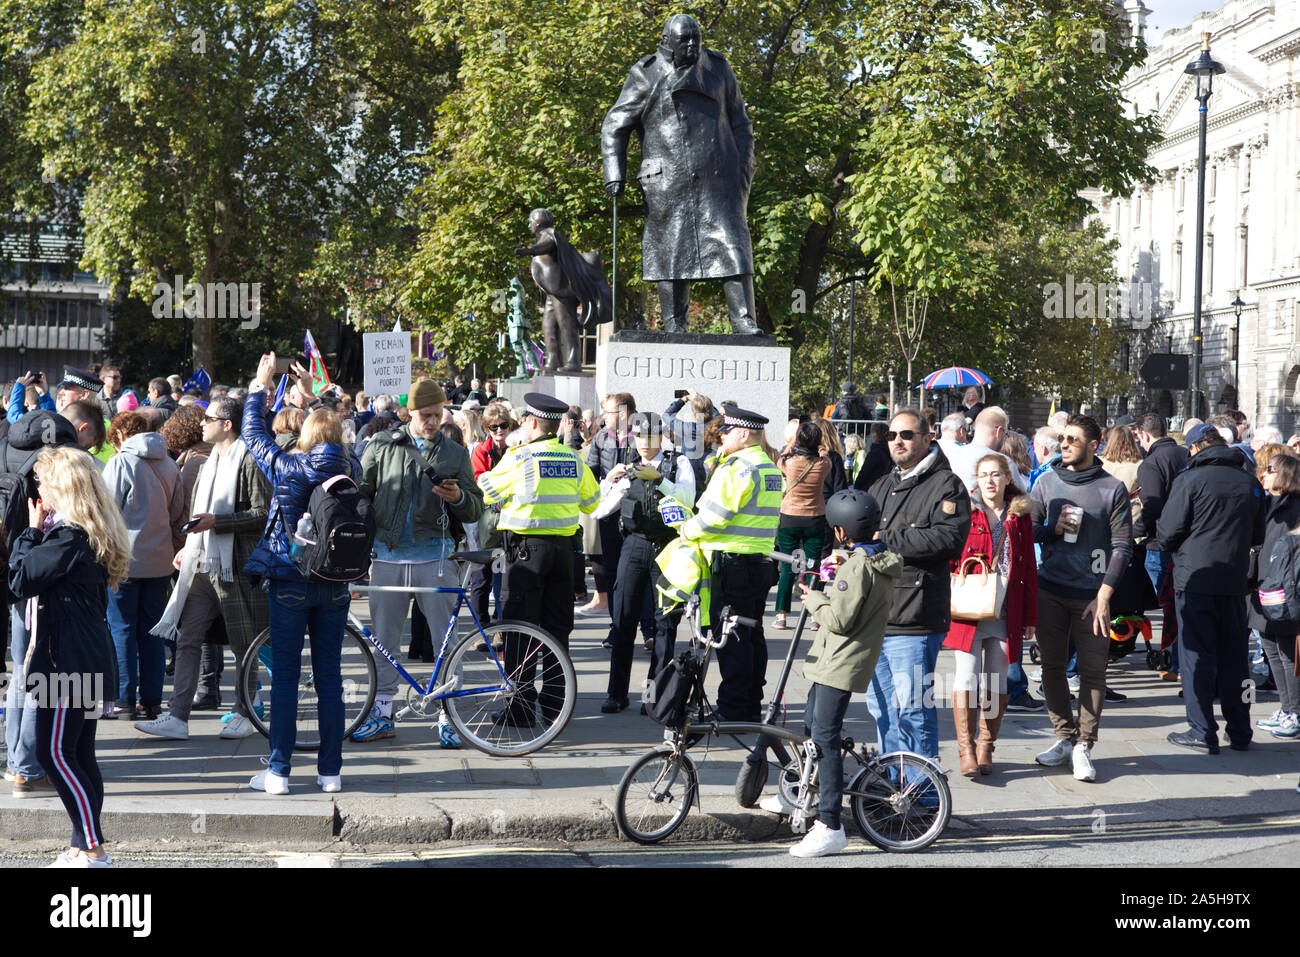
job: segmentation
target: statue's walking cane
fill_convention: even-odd
[[[611,271],[611,332],[617,329],[616,315],[617,289],[617,243],[618,225],[617,210],[618,196],[612,196],[613,217],[613,244]]]

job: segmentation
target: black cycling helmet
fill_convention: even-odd
[[[825,517],[828,524],[833,528],[837,526],[843,528],[846,537],[855,542],[869,542],[878,529],[881,517],[880,507],[874,498],[867,492],[855,489],[844,489],[834,494],[827,502]]]

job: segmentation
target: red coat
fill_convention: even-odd
[[[1038,583],[1029,498],[1012,488],[1008,489],[1010,504],[1006,526],[1011,558],[1010,573],[1005,603],[1009,661],[1019,661],[1025,626],[1036,626]],[[992,539],[990,527],[984,512],[977,504],[972,504],[970,529],[960,561],[952,562],[952,571],[956,573],[962,561],[973,556],[982,557],[992,568]],[[977,624],[953,618],[943,647],[970,652]]]
[[[492,469],[501,456],[492,456],[493,439],[489,438],[475,447],[471,453],[471,463],[473,472],[476,479]]]

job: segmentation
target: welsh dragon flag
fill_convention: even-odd
[[[313,394],[318,394],[332,385],[322,354],[315,343],[311,333],[308,329],[305,335],[304,354],[308,360]]]

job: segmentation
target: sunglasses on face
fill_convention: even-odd
[[[1068,435],[1061,435],[1060,442],[1061,446],[1070,445],[1075,445],[1082,446],[1086,445],[1088,440],[1083,437],[1075,437]]]
[[[504,432],[508,433],[511,429],[510,425],[506,423],[499,424],[487,427],[489,432]]]
[[[912,441],[918,437],[927,435],[928,433],[911,430],[903,430],[899,431],[888,431],[886,434],[887,441],[893,441],[900,438],[905,441]]]
[[[206,422],[214,422],[231,421],[223,417],[213,416],[205,414],[202,419]]]

